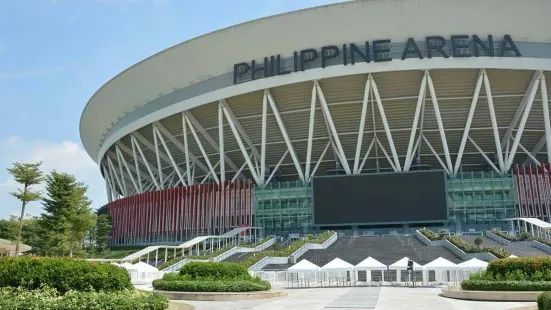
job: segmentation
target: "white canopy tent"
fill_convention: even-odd
[[[469,260],[462,263],[458,264],[458,266],[460,269],[460,273],[459,280],[464,280],[468,278],[471,273],[487,270],[488,262],[483,261],[476,258],[473,258]]]
[[[319,273],[321,270],[321,268],[315,264],[303,258],[301,261],[287,269],[287,282],[295,283],[295,279],[294,274],[296,274],[296,282],[298,282],[299,286],[309,286],[309,282],[317,282],[319,278]],[[289,275],[291,276],[289,279]]]
[[[121,266],[127,269],[130,275],[132,284],[151,284],[153,280],[159,279],[163,277],[164,273],[165,272],[161,272],[155,267],[143,262],[139,262],[133,265],[124,262]]]
[[[425,271],[423,276],[424,282],[428,282],[428,271],[435,271],[435,280],[438,282],[448,282],[456,280],[456,271],[460,269],[456,264],[442,257],[438,257],[438,258],[424,265],[423,267]]]
[[[365,270],[366,272],[366,279],[367,283],[372,281],[371,272],[372,270],[376,270],[383,271],[382,274],[381,272],[382,276],[381,282],[384,283],[384,271],[388,269],[388,266],[387,266],[382,263],[371,257],[368,257],[359,263],[354,267],[355,271],[355,278],[358,279],[358,271]]]
[[[321,268],[324,274],[328,276],[329,282],[331,282],[331,279],[335,279],[336,281],[353,282],[354,265],[351,264],[339,258],[335,258],[326,264]]]
[[[401,279],[401,271],[403,271],[407,270],[409,258],[405,257],[401,259],[394,263],[389,266],[389,270],[396,270],[397,276],[397,282],[402,282]],[[422,271],[423,267],[417,263],[413,261],[413,271]]]
[[[519,257],[515,255],[511,255],[507,258],[517,258]]]

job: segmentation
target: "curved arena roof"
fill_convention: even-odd
[[[308,180],[315,170],[325,173],[335,168],[350,174],[373,170],[377,166],[398,172],[413,164],[414,154],[418,154],[421,163],[450,171],[490,169],[505,173],[513,162],[547,161],[544,111],[547,88],[545,78],[551,68],[551,35],[545,30],[550,28],[551,1],[488,0],[481,2],[420,0],[370,1],[340,3],[264,18],[224,29],[182,43],[146,59],[116,76],[95,93],[84,110],[80,125],[81,138],[87,151],[99,164],[113,190],[125,196],[138,192],[221,178],[221,165],[230,180],[238,171],[261,184],[266,181],[259,175]],[[234,64],[255,60],[261,66],[265,57],[280,55],[282,68],[293,70],[293,52],[330,45],[351,47],[352,42],[361,48],[367,40],[373,50],[373,40],[389,39],[391,44],[381,43],[380,48],[389,48],[390,61],[343,65],[343,53],[322,69],[317,58],[306,70],[234,84]],[[421,46],[427,37],[437,35],[449,40],[456,34],[466,34],[472,55],[474,34],[484,40],[492,34],[497,56],[507,34],[523,56],[507,53],[504,57],[427,57],[427,47]],[[408,38],[413,38],[424,56],[401,59]],[[219,137],[219,121],[223,124],[223,144]]]

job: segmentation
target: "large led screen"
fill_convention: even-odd
[[[447,206],[445,176],[443,171],[420,171],[416,172],[409,172],[374,174],[349,176],[338,176],[316,177],[313,182],[314,200],[314,219],[316,225],[391,223],[440,221],[447,220]]]

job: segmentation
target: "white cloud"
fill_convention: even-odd
[[[43,141],[27,141],[21,140],[17,135],[4,138],[0,138],[0,167],[10,168],[14,162],[34,162],[43,161],[42,168],[45,173],[55,170],[72,174],[76,177],[78,181],[83,182],[89,186],[88,196],[93,202],[93,208],[97,208],[106,203],[105,185],[97,166],[78,143],[70,141],[55,142]],[[12,214],[18,214],[20,209],[19,202],[8,193],[15,190],[18,186],[5,169],[0,169],[0,218],[4,218]],[[29,205],[28,214],[37,215],[43,211],[40,202],[34,202]],[[44,190],[44,185],[42,184],[35,188],[39,190]]]

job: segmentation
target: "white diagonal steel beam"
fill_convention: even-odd
[[[412,161],[411,159],[413,155],[413,147],[415,142],[415,138],[417,130],[417,127],[421,110],[425,96],[426,92],[426,86],[427,76],[426,71],[422,79],[418,96],[418,99],[415,111],[414,116],[408,147],[406,154],[406,157],[404,165],[404,171],[409,171],[410,166]]]
[[[448,172],[453,171],[453,167],[449,150],[445,133],[445,130],[443,124],[436,95],[435,90],[430,74],[427,70],[427,80],[432,103],[433,103],[433,107],[437,121],[437,123],[439,130],[443,148],[446,161],[448,169]]]
[[[111,175],[115,177],[116,182],[118,185],[122,195],[126,197],[127,195],[126,190],[126,186],[124,186],[119,177],[116,173],[116,171],[112,162],[110,156],[107,156],[108,167],[111,174]]]
[[[209,178],[212,173],[213,172],[209,172],[203,179],[203,180],[199,183],[204,184],[205,181]],[[220,162],[219,160],[214,166],[214,170],[215,169],[219,166]]]
[[[537,83],[540,72],[535,70],[532,78],[516,110],[514,115],[509,124],[504,136],[502,137],[501,144],[503,146],[509,141],[509,137],[511,137],[514,129],[525,107],[531,91],[535,83]]]
[[[219,150],[220,160],[219,158],[220,166],[220,179],[222,183],[226,180],[225,171],[225,160],[226,156],[225,151],[224,136],[224,132],[223,127],[224,129],[223,118],[224,118],[223,113],[223,109],[221,104],[218,104],[218,123],[219,145]],[[236,172],[239,170],[237,168]]]
[[[117,156],[119,164],[122,162],[129,176],[131,181],[135,188],[138,193],[142,193],[141,190],[141,189],[136,182],[130,169],[121,151],[117,145],[115,145],[115,149]]]
[[[205,139],[213,148],[216,152],[220,152],[220,146],[201,124],[193,115],[189,110],[183,112],[187,117],[188,120],[194,127]],[[224,155],[225,161],[233,171],[237,171],[239,169],[238,168],[234,162],[225,154]]]
[[[447,174],[450,174],[450,172],[448,168],[441,159],[433,147],[425,136],[426,135],[421,135],[421,136],[423,140],[427,145],[435,157]]]
[[[546,137],[544,133],[533,148],[531,152],[531,155],[535,157],[543,148],[546,144]],[[529,156],[524,162],[524,164],[529,164],[531,160],[531,159]]]
[[[143,165],[142,157],[138,156],[135,147],[131,142],[131,144],[130,148],[124,144],[119,140],[120,141],[116,142],[116,146],[119,147],[122,152],[128,154],[126,155],[131,156],[134,162],[134,165],[129,165],[130,170],[136,173],[138,185],[142,182],[142,178],[150,181],[150,177],[147,172],[147,171],[142,170],[139,165],[140,161]],[[142,186],[141,190],[143,193],[143,188]]]
[[[273,177],[283,161],[289,153],[289,152],[288,148],[276,165],[272,171],[265,184],[269,184],[269,183]]]
[[[162,167],[160,155],[161,153],[158,146],[158,140],[157,136],[155,132],[155,127],[151,127],[153,128],[154,146],[154,149],[156,157],[157,166],[158,170],[158,175],[160,183],[161,189],[164,189],[164,184],[163,180]]]
[[[117,161],[119,170],[119,174],[122,182],[122,184],[125,190],[124,190],[126,194],[125,196],[128,196],[128,191],[127,186],[123,169],[122,163],[116,152],[115,152],[114,156]]]
[[[310,110],[309,125],[307,147],[306,163],[305,170],[305,176],[307,180],[310,180],[310,170],[312,153],[312,149],[315,120],[315,115],[317,96],[317,88],[314,83],[312,90]]]
[[[175,146],[183,152],[185,152],[185,148],[183,144],[169,131],[159,122],[154,122],[154,124],[157,128],[163,135],[165,137],[169,139],[172,143]],[[190,151],[189,150],[188,155],[191,161],[200,169],[205,173],[208,173],[209,171],[208,167],[207,167],[193,154],[194,153]],[[165,160],[168,164],[169,162],[168,157],[164,156],[167,160]],[[165,154],[160,154],[163,155]]]
[[[223,112],[230,127],[238,144],[244,158],[249,168],[250,172],[257,184],[262,184],[259,179],[259,177],[255,168],[244,145],[239,132],[229,110],[230,110],[223,98],[219,103],[222,107]],[[254,149],[252,152],[254,157]]]
[[[187,123],[184,114],[182,114],[182,126],[183,132],[184,146],[183,144],[184,150],[185,159],[186,171],[188,172],[187,176],[189,185],[193,185],[193,176],[191,172],[190,155],[188,144]]]
[[[192,134],[202,154],[205,161],[206,162],[213,177],[218,184],[219,180],[215,171],[201,142],[192,124],[185,113],[183,113],[183,118],[188,124]]]
[[[371,84],[369,76],[365,84],[364,91],[364,95],[362,103],[362,108],[361,112],[359,129],[358,134],[354,164],[353,171],[354,175],[359,173],[358,169],[360,165],[360,159],[361,149],[363,142],[363,137],[365,124],[365,120],[367,112],[370,90],[370,86]]]
[[[374,146],[376,139],[377,138],[373,138],[369,146],[357,171],[358,174],[362,174],[361,173],[366,162],[371,151],[373,146]]]
[[[323,112],[326,117],[327,123],[328,121],[329,128],[333,137],[333,141],[338,150],[336,150],[340,155],[341,159],[341,163],[344,169],[347,174],[352,174],[347,160],[335,126],[330,112],[324,95],[322,90],[318,82],[319,81],[314,81],[315,86],[317,89],[318,96]]]
[[[495,144],[496,144],[496,150],[498,158],[499,166],[501,172],[505,172],[505,166],[503,158],[503,154],[499,134],[493,101],[489,79],[487,75],[485,70],[483,70],[483,75],[484,83],[490,115],[490,118],[492,126]]]
[[[311,174],[309,177],[309,183],[315,175],[315,174],[327,151],[331,143],[331,141],[328,141],[317,162],[313,169]]]
[[[244,161],[240,168],[237,170],[234,176],[231,181],[233,182],[237,179],[240,174],[244,169],[247,164],[247,161]],[[253,156],[253,154],[251,153],[248,158],[251,159]]]
[[[248,146],[252,151],[254,156],[254,158],[258,159],[260,158],[260,154],[258,150],[246,132],[243,128],[238,119],[234,114],[229,105],[225,99],[222,99],[218,102],[223,105],[226,117],[231,119],[233,123],[233,125],[240,134],[243,139]],[[259,170],[255,173],[259,174]]]
[[[538,166],[542,164],[537,160],[535,156],[533,156],[520,142],[518,146],[535,164],[539,165]]]
[[[483,80],[483,72],[482,69],[479,73],[476,84],[473,96],[469,110],[465,127],[459,148],[454,169],[453,171],[455,175],[459,169],[466,144],[469,134],[472,122],[476,108]]]
[[[157,191],[161,189],[156,179],[155,175],[154,175],[150,166],[145,157],[140,145],[134,135],[135,134],[131,134],[130,139],[131,137],[131,142],[133,146],[133,148],[137,149],[146,168],[151,178],[151,180],[157,189]]]
[[[397,172],[399,171],[390,157],[384,148],[382,144],[378,138],[377,137],[376,141],[381,150],[389,163],[393,169],[393,170]]]
[[[261,162],[260,177],[261,185],[263,185],[266,180],[266,153],[267,119],[267,112],[268,100],[267,95],[265,90],[263,97],[262,114],[261,142]]]
[[[374,80],[370,74],[371,85],[375,99],[383,125],[389,145],[394,161],[394,166],[395,171],[402,171],[401,166],[397,152],[394,143],[390,129],[379,93],[377,86]],[[380,142],[377,138],[377,143],[378,141],[380,145]],[[382,148],[383,152],[387,152]]]
[[[164,149],[170,160],[171,164],[179,179],[185,187],[187,184],[184,179],[183,175],[180,170],[173,157],[162,135],[156,126],[157,125],[153,125],[154,133],[158,137],[162,144]]]
[[[481,155],[486,161],[497,173],[501,173],[499,170],[488,157],[484,152],[473,139],[469,136],[468,135],[468,139],[473,145]]]
[[[540,83],[537,81],[533,86],[528,97],[525,108],[522,115],[514,140],[506,167],[508,172],[510,168],[514,159],[521,138],[533,103],[536,93]],[[540,78],[538,75],[538,79]],[[540,73],[541,75],[541,70]]]
[[[288,133],[284,122],[280,115],[279,110],[275,101],[269,89],[265,89],[265,97],[266,95],[274,116],[279,127],[288,149],[299,177],[303,183],[305,182],[304,173],[301,164],[300,160],[295,150],[291,139]]]
[[[105,163],[100,166],[102,166],[104,179],[105,180],[110,192],[112,201],[117,199],[117,193],[115,188],[113,184],[112,183],[112,178],[110,174],[108,173],[108,169],[106,168]]]

